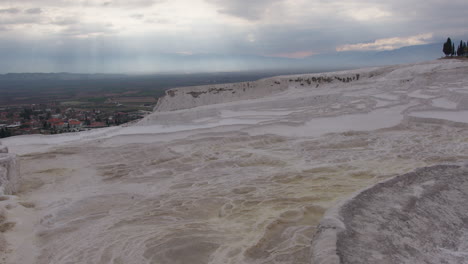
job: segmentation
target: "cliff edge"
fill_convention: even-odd
[[[329,73],[303,74],[299,75],[280,76],[263,79],[257,81],[226,84],[222,84],[198,86],[175,88],[167,90],[165,96],[160,98],[154,110],[158,112],[172,111],[192,108],[200,106],[232,102],[252,99],[256,99],[273,95],[295,87],[306,88],[317,88],[324,85],[347,83],[360,80],[365,76],[376,74],[375,73],[366,71],[363,73],[358,70],[356,71],[348,71]]]

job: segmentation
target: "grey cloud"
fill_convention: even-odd
[[[383,28],[388,34],[382,37],[397,37],[414,35],[431,32],[434,33],[434,40],[437,41],[445,39],[451,35],[455,36],[463,32],[468,35],[468,31],[466,28],[466,10],[468,10],[468,1],[464,0],[455,0],[448,3],[443,1],[433,0],[424,1],[420,0],[398,0],[382,2],[375,0],[367,0],[371,5],[376,4],[383,6],[392,13],[391,21],[387,21],[383,24],[379,24],[372,26],[375,28]]]
[[[39,4],[42,6],[69,6],[73,3],[68,0],[2,0],[1,3],[3,3],[16,6],[27,4],[25,5],[31,5],[36,6]],[[75,3],[81,1],[76,0]]]
[[[50,7],[73,8],[82,8],[92,6],[101,7],[103,6],[111,8],[113,7],[118,8],[141,8],[150,7],[156,4],[161,3],[168,1],[169,0],[105,0],[1,0],[0,3],[3,4],[16,6],[25,5],[29,5],[36,6],[39,4],[43,7]]]
[[[164,19],[155,18],[151,18],[149,19],[145,19],[144,22],[148,24],[170,24],[170,20]]]
[[[40,23],[42,22],[42,18],[38,16],[30,16],[32,15],[39,14],[43,11],[39,8],[34,8],[28,9],[23,12],[18,8],[10,8],[6,9],[0,9],[0,14],[6,14],[1,16],[0,17],[0,25],[12,25],[31,24]]]
[[[110,23],[94,23],[84,24],[81,23],[77,24],[71,24],[61,31],[61,35],[71,37],[77,36],[90,35],[100,35],[113,34],[118,32],[114,29],[114,26]]]
[[[51,22],[51,24],[62,26],[77,24],[79,23],[79,20],[77,18],[71,17],[60,17],[53,19]]]
[[[42,25],[51,24],[59,26],[60,33],[41,36],[33,43],[45,43],[34,51],[50,50],[43,57],[59,53],[61,60],[73,63],[74,58],[96,58],[107,63],[115,57],[122,56],[130,58],[149,58],[155,54],[180,52],[230,54],[265,55],[288,54],[296,52],[310,51],[320,53],[333,52],[338,45],[373,42],[377,39],[397,37],[406,37],[426,33],[434,33],[434,41],[445,40],[450,36],[453,40],[468,39],[468,30],[466,26],[466,10],[468,10],[468,0],[453,0],[448,4],[439,0],[392,0],[384,2],[380,0],[336,1],[296,1],[302,3],[300,9],[292,9],[298,14],[290,14],[288,8],[280,9],[295,1],[287,0],[208,0],[220,13],[249,20],[247,28],[241,24],[232,24],[224,18],[203,24],[199,21],[194,21],[193,26],[185,25],[191,33],[189,34],[172,31],[157,32],[152,30],[159,27],[147,26],[149,32],[126,35],[119,35],[119,28],[105,23],[88,24],[80,22],[79,9],[98,6],[105,12],[113,8],[125,9],[125,14],[146,23],[163,24],[174,23],[149,12],[143,17],[143,11],[138,9],[161,2],[144,0],[139,1],[85,0],[14,0],[11,5],[23,10],[33,7],[39,6],[48,11],[38,16],[29,15],[22,11],[18,13],[4,12],[0,17],[0,30],[5,39],[17,39],[19,44],[11,45],[11,49],[18,52],[1,52],[2,46],[0,44],[0,57],[9,54],[21,55],[30,49],[30,42],[23,39],[25,34],[15,28],[14,24],[35,23]],[[347,9],[370,8],[379,8],[391,14],[386,20],[357,21],[352,17],[347,15]],[[56,13],[50,13],[48,7],[61,5]],[[48,47],[55,42],[65,43],[59,47]],[[17,5],[18,1],[28,5]],[[84,38],[76,38],[76,36],[89,36]],[[23,42],[24,50],[19,48]],[[275,12],[274,18],[269,12]],[[102,7],[107,2],[107,8]]]
[[[286,1],[284,0],[209,0],[207,1],[218,6],[218,12],[221,13],[250,20],[258,20],[267,12],[269,8],[278,3]]]
[[[25,12],[25,13],[30,14],[38,14],[42,13],[42,9],[40,8],[30,8],[32,9],[27,9]]]
[[[42,19],[38,17],[34,16],[23,16],[15,17],[17,16],[13,17],[0,17],[0,25],[13,25],[30,24],[34,24],[41,23],[42,21]]]
[[[102,6],[109,7],[118,7],[133,8],[137,8],[150,7],[158,3],[164,2],[166,1],[158,0],[136,0],[132,1],[124,0],[115,0],[111,1],[106,1],[101,4]]]
[[[275,54],[279,53],[309,50],[316,52],[326,52],[333,51],[339,45],[355,43],[371,42],[381,38],[406,37],[426,33],[434,33],[434,41],[438,41],[449,36],[456,36],[463,32],[468,35],[466,27],[466,10],[468,10],[468,0],[456,0],[448,5],[447,3],[435,0],[424,1],[420,0],[397,0],[384,2],[375,0],[355,1],[351,2],[350,1],[316,1],[305,4],[300,14],[285,14],[285,18],[278,16],[271,20],[263,20],[259,23],[249,32],[242,32],[237,38],[233,38],[232,48],[239,51],[246,51],[258,54]],[[288,2],[275,1],[215,0],[208,0],[219,8],[219,12],[251,20],[253,22],[271,9],[277,8],[282,5],[287,6]],[[391,13],[389,19],[365,21],[357,21],[349,16],[341,15],[348,12],[347,8],[372,8],[375,7]],[[254,42],[245,40],[247,34],[252,34],[255,38]],[[295,18],[289,21],[283,19],[293,17]]]
[[[16,14],[20,12],[21,11],[17,8],[9,8],[7,9],[0,9],[0,14]]]
[[[132,14],[134,15],[130,15],[130,17],[135,19],[140,20],[144,18],[144,15],[142,14]]]

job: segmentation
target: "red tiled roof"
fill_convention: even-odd
[[[101,122],[93,122],[93,124],[92,122],[90,126],[87,127],[105,127],[106,125],[105,123]]]
[[[50,123],[64,122],[61,120],[63,119],[56,118],[52,118],[47,121]]]
[[[68,124],[69,123],[71,125],[79,125],[82,123],[80,121],[74,120],[69,120]]]

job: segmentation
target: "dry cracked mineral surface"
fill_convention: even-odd
[[[423,63],[317,74],[275,77],[254,82],[171,89],[159,102],[153,113],[136,124],[54,136],[20,136],[3,140],[0,149],[0,176],[3,194],[0,198],[0,263],[45,264],[90,263],[153,263],[157,264],[238,263],[425,263],[429,253],[434,256],[428,263],[467,263],[467,192],[464,167],[468,157],[468,61],[441,60]],[[337,225],[335,233],[322,237],[333,224]],[[404,176],[414,177],[419,180],[406,184]],[[420,222],[432,228],[421,230]]]

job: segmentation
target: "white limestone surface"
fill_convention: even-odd
[[[422,63],[328,73],[281,76],[248,83],[197,87],[176,88],[158,103],[154,113],[135,124],[76,133],[48,136],[23,136],[1,139],[12,153],[20,154],[22,183],[17,194],[0,201],[0,210],[5,209],[5,220],[16,223],[5,232],[6,246],[5,263],[46,263],[214,263],[311,263],[312,253],[311,241],[324,212],[338,201],[361,189],[387,178],[412,171],[417,168],[444,163],[460,163],[468,158],[468,129],[458,122],[416,117],[416,113],[428,112],[433,117],[444,110],[433,104],[433,100],[444,99],[457,102],[457,107],[449,111],[453,115],[463,115],[468,108],[468,94],[460,92],[468,87],[468,65],[467,61],[442,60]]]
[[[8,153],[8,148],[7,147],[0,144],[0,153]]]
[[[18,189],[20,182],[19,164],[18,164],[16,155],[8,153],[8,148],[0,144],[0,195],[8,194],[7,195],[16,193]]]
[[[433,107],[434,106],[439,108],[452,109],[456,109],[457,105],[457,103],[445,98],[439,98],[432,100]]]
[[[20,182],[19,164],[18,164],[16,155],[12,154],[0,154],[0,194],[13,194],[17,192]]]
[[[411,116],[424,118],[428,118],[446,120],[456,122],[464,123],[468,123],[468,111],[420,111],[422,112],[417,112],[411,113]]]
[[[468,198],[468,166],[458,166],[440,165],[420,169],[408,174],[402,175],[380,183],[359,193],[335,208],[329,210],[319,225],[313,241],[313,251],[312,262],[319,264],[362,263],[409,263],[468,263],[468,224],[466,220],[468,213],[466,202]]]

